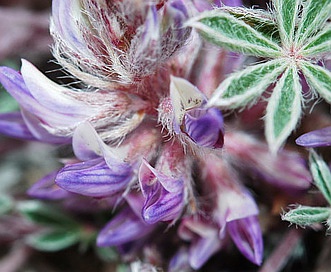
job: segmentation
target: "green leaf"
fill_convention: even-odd
[[[288,49],[293,42],[295,28],[296,26],[296,20],[298,15],[300,0],[274,0],[273,2],[276,13],[276,15],[278,26],[279,32],[283,45]]]
[[[58,251],[66,248],[73,245],[78,242],[80,237],[80,233],[77,231],[59,230],[55,230],[53,231],[49,231],[45,233],[29,235],[26,240],[27,244],[36,249],[43,251]]]
[[[188,21],[188,25],[198,30],[202,36],[208,40],[208,41],[232,51],[255,56],[268,57],[277,57],[282,55],[282,49],[274,42],[265,37],[265,36],[243,21],[224,11],[220,10],[214,10],[212,11],[205,12],[198,16]]]
[[[283,215],[282,216],[282,220],[288,221],[295,224],[302,226],[306,226],[311,225],[315,223],[322,223],[326,221],[330,216],[331,212],[330,208],[322,207],[297,206],[299,207],[296,208],[291,210]]]
[[[297,48],[304,44],[307,39],[319,31],[330,17],[331,15],[331,0],[308,0],[304,2],[304,7],[302,13],[302,18],[299,22],[298,29],[296,34]]]
[[[284,61],[280,60],[273,60],[261,64],[250,66],[243,70],[229,75],[218,87],[209,102],[209,106],[217,106],[229,109],[233,109],[247,105],[259,97],[266,89],[271,84],[272,84],[283,71],[285,67]]]
[[[279,40],[279,35],[277,25],[275,20],[271,13],[261,9],[252,9],[237,7],[223,6],[221,10],[228,13],[241,20],[271,40],[278,42]]]
[[[316,65],[310,63],[305,61],[300,61],[299,66],[309,85],[309,86],[329,103],[331,103],[331,72],[320,66]]]
[[[0,195],[0,215],[4,214],[11,210],[13,207],[13,199],[7,195]]]
[[[331,51],[331,25],[329,24],[326,28],[315,36],[310,39],[307,43],[301,50],[299,53],[303,56],[308,57],[313,57],[320,56]]]
[[[9,112],[15,111],[19,109],[19,105],[14,98],[10,96],[7,92],[4,91],[1,85],[0,86],[0,113]]]
[[[30,201],[25,201],[18,204],[18,209],[22,214],[24,216],[31,221],[35,223],[55,227],[67,227],[74,228],[79,226],[77,222],[67,215],[53,206],[48,205],[39,201],[32,200]]]
[[[297,71],[295,67],[291,67],[286,70],[278,82],[269,100],[266,112],[266,130],[265,128],[266,137],[269,147],[272,152],[277,152],[278,150],[296,126],[299,120],[301,113],[301,98],[302,100],[301,87]]]
[[[316,187],[320,190],[325,198],[329,203],[331,206],[331,173],[329,167],[320,156],[318,156],[316,152],[312,150],[311,150],[309,159],[310,165],[310,170],[312,174]]]

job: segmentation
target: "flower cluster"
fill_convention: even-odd
[[[272,152],[265,141],[246,132],[243,124],[226,123],[219,108],[219,91],[209,100],[214,90],[229,73],[241,67],[245,60],[242,55],[231,53],[208,44],[189,26],[201,19],[192,18],[201,12],[210,10],[217,6],[227,11],[220,15],[244,28],[243,23],[235,20],[237,10],[225,7],[219,1],[197,0],[110,0],[53,0],[51,30],[54,39],[53,52],[57,62],[82,84],[80,89],[65,87],[50,80],[28,61],[23,59],[20,71],[0,66],[0,82],[20,106],[20,112],[0,114],[0,132],[10,137],[66,146],[73,152],[71,156],[60,161],[65,165],[34,184],[27,193],[33,197],[48,200],[56,200],[86,211],[98,212],[102,208],[114,212],[96,236],[96,242],[99,247],[115,246],[125,259],[132,262],[133,267],[165,266],[170,271],[189,271],[202,268],[212,255],[234,243],[243,256],[256,265],[261,265],[263,258],[263,231],[259,222],[259,208],[249,187],[253,187],[251,180],[266,181],[262,186],[272,187],[290,194],[297,194],[309,188],[312,178],[303,158],[297,152],[287,149]],[[253,77],[245,70],[246,89],[254,89],[259,84],[247,80],[259,81],[256,75],[264,74],[262,91],[282,73],[281,83],[285,90],[290,83],[297,87],[296,68],[284,68],[278,59],[255,68],[248,68]],[[147,248],[161,248],[163,241],[157,235],[172,237],[171,256],[151,261]],[[261,35],[245,26],[264,43],[260,50],[267,57],[277,55],[281,48]],[[299,138],[298,142],[313,146],[329,132],[325,130]],[[289,25],[288,35],[280,31],[280,38],[287,46],[296,26]],[[239,6],[242,1],[224,1],[225,4]],[[252,53],[254,49],[236,50],[242,53]],[[133,262],[137,256],[148,263]],[[260,21],[270,19],[261,12]],[[97,207],[89,205],[91,199],[98,203]],[[304,70],[308,72],[311,67],[305,62]],[[219,89],[230,83],[226,78]],[[236,73],[229,77],[239,79]]]

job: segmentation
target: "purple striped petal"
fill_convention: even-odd
[[[102,157],[94,160],[67,165],[59,171],[55,181],[60,187],[68,191],[88,196],[97,197],[103,197],[113,195],[125,189],[126,187],[132,179],[133,172],[129,164],[118,162],[115,169],[110,169]]]
[[[154,227],[148,225],[140,218],[128,208],[126,208],[119,213],[102,229],[97,238],[97,245],[102,247],[109,246],[118,246],[130,242],[137,240],[147,235],[153,231]]]
[[[219,148],[223,147],[224,141],[224,128],[223,117],[221,113],[218,109],[214,108],[205,109],[201,108],[197,108],[188,111],[185,116],[184,122],[185,126],[182,128],[183,132],[187,134],[193,142],[195,142],[198,146],[215,148]]]
[[[301,146],[308,147],[313,147],[330,146],[331,144],[331,125],[330,127],[326,127],[318,130],[312,131],[302,135],[298,138],[296,139],[296,143]]]
[[[139,170],[139,180],[142,191],[146,199],[144,205],[142,212],[142,216],[147,223],[152,224],[161,221],[165,221],[176,220],[180,215],[183,209],[185,200],[184,191],[184,184],[182,179],[177,179],[166,176],[164,174],[160,173],[153,168],[144,160]]]
[[[66,198],[71,194],[67,191],[61,188],[56,184],[55,183],[55,179],[58,172],[58,170],[57,170],[48,174],[40,180],[33,185],[27,192],[29,196],[42,199],[57,200]]]
[[[8,136],[20,139],[29,140],[36,140],[36,138],[30,131],[24,121],[20,112],[13,112],[11,113],[6,113],[0,114],[0,133],[5,135]]]
[[[258,216],[252,216],[232,221],[228,223],[227,227],[230,235],[233,241],[242,254],[249,260],[255,264],[260,265],[262,261],[263,255],[263,243],[262,234],[258,220]]]

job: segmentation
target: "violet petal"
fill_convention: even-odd
[[[127,164],[119,162],[116,169],[110,169],[102,157],[94,160],[67,165],[59,171],[55,181],[62,188],[71,192],[94,197],[103,197],[112,195],[124,190],[132,179],[132,168]]]
[[[20,139],[29,140],[37,140],[34,136],[30,131],[24,122],[24,121],[20,112],[14,112],[10,113],[6,113],[0,114],[0,133],[5,135],[8,136]]]
[[[186,113],[184,123],[185,123],[185,127],[184,131],[198,146],[215,148],[219,148],[223,147],[224,142],[224,138],[223,117],[221,113],[218,109],[214,108],[205,109],[201,108],[197,108],[191,110]]]
[[[97,238],[97,245],[102,247],[107,246],[117,246],[133,241],[137,240],[149,234],[154,228],[147,224],[143,222],[141,218],[137,217],[129,208],[123,210],[119,213],[102,229]]]
[[[64,190],[58,186],[55,182],[55,178],[58,172],[58,170],[57,170],[48,174],[40,180],[35,183],[28,191],[28,195],[32,197],[43,199],[56,200],[63,199],[69,196],[70,194],[68,191]]]
[[[308,147],[313,147],[330,146],[331,144],[331,126],[317,130],[313,131],[312,131],[302,135],[298,138],[296,139],[296,143],[301,146]]]
[[[263,255],[263,245],[262,234],[258,220],[257,215],[248,217],[228,222],[228,230],[231,237],[237,247],[245,257],[255,264],[260,265],[262,261]]]

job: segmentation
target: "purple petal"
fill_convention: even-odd
[[[102,229],[97,238],[97,245],[102,247],[107,246],[117,246],[133,241],[137,240],[149,234],[154,228],[150,226],[145,223],[138,217],[128,208],[119,213]]]
[[[263,245],[262,234],[258,220],[257,216],[251,216],[241,219],[232,221],[228,223],[228,230],[231,237],[237,247],[245,257],[255,264],[260,265],[262,261],[263,255]]]
[[[125,189],[126,187],[132,179],[132,169],[128,164],[122,163],[118,163],[116,169],[110,169],[102,157],[94,160],[67,165],[59,171],[55,181],[62,188],[68,191],[88,196],[97,197],[103,197],[113,195]]]
[[[57,170],[50,173],[34,184],[28,191],[28,195],[32,197],[43,199],[56,200],[67,198],[70,194],[70,193],[66,191],[61,188],[56,184],[55,183],[55,178],[58,172],[58,170]]]
[[[329,127],[325,127],[325,128],[309,132],[300,136],[300,137],[296,139],[296,143],[301,146],[308,147],[313,147],[330,146],[331,144],[331,126]]]
[[[215,148],[219,148],[223,147],[224,141],[224,136],[223,117],[221,113],[218,109],[214,108],[204,109],[200,108],[196,108],[191,110],[186,113],[184,122],[185,126],[184,132],[190,137],[192,141],[196,143],[198,146]]]
[[[142,212],[142,216],[147,223],[152,224],[161,221],[168,221],[177,219],[182,211],[184,204],[184,184],[182,179],[177,179],[169,177],[151,167],[144,159],[139,170],[139,180],[142,192],[146,199],[144,205]]]
[[[12,113],[6,113],[0,114],[0,133],[1,133],[7,136],[14,137],[19,139],[30,140],[37,140],[34,136],[30,131],[26,125],[24,121],[20,112],[14,112]]]
[[[183,209],[184,205],[184,192],[170,193],[166,191],[161,189],[160,191],[148,196],[142,211],[142,215],[145,221],[149,224],[153,224],[162,221],[169,221],[176,220],[180,215]],[[176,182],[178,181],[173,181]]]
[[[196,217],[190,217],[188,218],[184,218],[181,223],[178,230],[178,235],[183,239],[187,241],[191,241],[189,252],[189,261],[192,268],[197,269],[201,268],[206,261],[221,248],[221,241],[218,236],[218,228],[207,221],[203,221]]]

